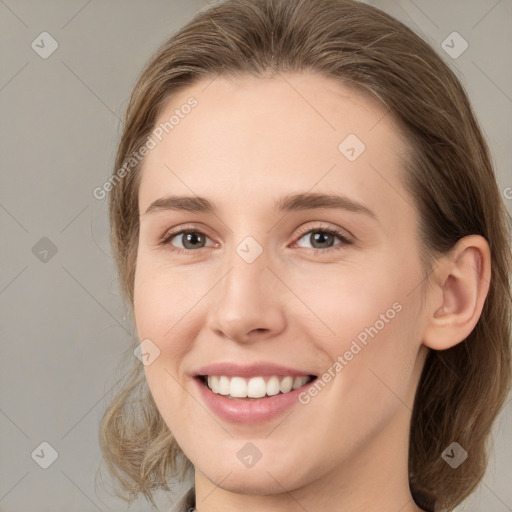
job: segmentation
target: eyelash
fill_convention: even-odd
[[[333,251],[342,250],[347,245],[351,245],[353,242],[340,231],[330,227],[319,227],[306,229],[300,231],[296,240],[297,241],[301,239],[306,234],[314,232],[319,232],[332,235],[340,239],[342,243],[336,246],[325,249],[307,248],[303,248],[315,255],[322,253],[324,254]],[[160,246],[169,246],[171,251],[177,254],[188,254],[198,252],[197,250],[177,248],[172,246],[170,242],[173,238],[179,235],[193,233],[203,235],[207,237],[205,233],[197,229],[182,229],[175,232],[170,232],[165,235],[159,243]],[[204,247],[199,249],[204,249]]]

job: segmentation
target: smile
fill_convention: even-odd
[[[258,376],[247,378],[236,376],[228,377],[224,375],[197,375],[193,380],[197,385],[200,399],[212,413],[220,419],[230,423],[239,424],[255,424],[264,423],[278,418],[287,410],[299,403],[299,394],[303,392],[310,383],[316,380],[316,376],[284,376],[274,375],[266,377]],[[223,396],[219,391],[229,392]]]
[[[246,378],[238,376],[229,377],[224,375],[209,375],[199,377],[206,386],[214,393],[226,396],[229,398],[244,398],[255,399],[289,393],[294,390],[298,389],[315,379],[315,376],[280,376],[276,375],[268,376],[257,376],[250,378]]]

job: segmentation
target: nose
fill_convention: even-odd
[[[235,250],[229,260],[228,267],[220,281],[211,292],[211,306],[208,312],[207,326],[215,335],[241,343],[250,343],[276,337],[285,329],[286,323],[283,305],[286,301],[285,293],[286,288],[272,270],[266,265],[269,263],[264,251],[256,260],[250,263],[244,260]]]

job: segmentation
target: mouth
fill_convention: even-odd
[[[238,376],[214,375],[197,375],[195,378],[204,386],[216,394],[222,395],[229,399],[254,400],[289,393],[305,386],[317,379],[317,375],[292,376],[288,375],[256,376],[249,378]]]

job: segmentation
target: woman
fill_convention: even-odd
[[[511,256],[508,220],[485,142],[462,85],[434,51],[408,28],[374,7],[349,0],[228,0],[200,13],[161,47],[140,75],[129,103],[110,190],[112,241],[123,292],[133,312],[138,338],[132,374],[101,420],[100,441],[106,463],[131,501],[141,494],[153,502],[152,491],[167,488],[171,479],[195,481],[179,509],[299,511],[342,510],[414,511],[451,510],[476,489],[487,464],[486,441],[510,385]]]

